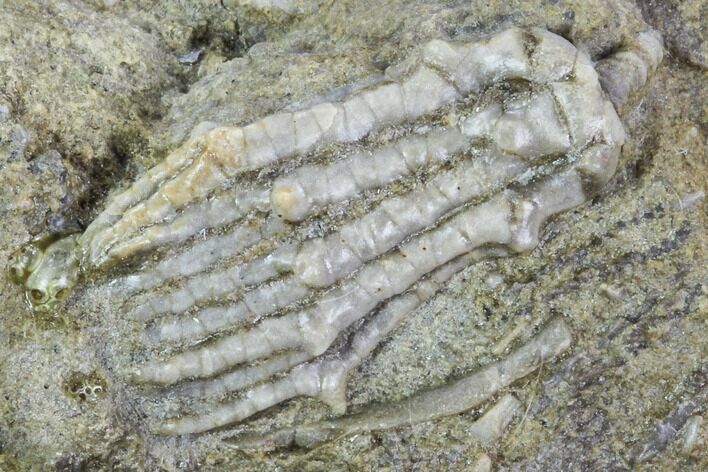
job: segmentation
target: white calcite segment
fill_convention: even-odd
[[[502,151],[533,159],[543,156],[565,153],[570,150],[569,135],[560,122],[556,113],[553,98],[547,93],[540,93],[531,97],[528,101],[513,102],[507,106],[504,113],[497,122],[492,139]]]
[[[533,80],[542,83],[547,83],[569,79],[574,69],[577,58],[577,50],[572,44],[564,38],[548,31],[533,27],[532,31],[535,43],[531,45],[532,52],[530,57],[533,73]]]
[[[246,165],[254,167],[259,167],[267,165],[277,159],[278,155],[271,138],[266,128],[263,120],[243,127],[243,131],[245,142],[245,147],[244,158]]]
[[[469,52],[470,46],[467,46],[463,43],[458,43],[437,39],[428,42],[423,48],[422,53],[422,58],[425,63],[444,72],[451,82],[464,92],[475,90],[479,87],[476,76],[466,76],[461,73],[460,65]]]
[[[587,198],[584,192],[582,178],[574,168],[563,172],[556,176],[550,177],[542,182],[531,186],[532,193],[522,196],[514,196],[514,209],[512,230],[514,234],[513,241],[510,246],[514,251],[521,252],[529,251],[537,246],[541,228],[544,222],[551,216],[555,214],[582,204]]]
[[[504,152],[518,155],[530,160],[543,156],[565,153],[570,150],[569,134],[560,121],[555,108],[554,100],[548,92],[542,92],[508,104],[503,111],[500,105],[490,105],[479,113],[463,120],[461,128],[465,135],[475,138],[488,138]]]
[[[572,82],[558,82],[550,85],[555,98],[565,112],[565,116],[573,145],[578,148],[582,148],[593,140],[601,138],[605,128],[604,103],[602,97],[602,92],[599,85],[579,87]]]
[[[522,404],[514,395],[507,393],[500,399],[478,419],[471,425],[464,431],[482,446],[489,446],[501,437],[511,421],[522,405]]]
[[[603,139],[605,143],[616,148],[619,150],[626,140],[626,133],[621,120],[614,108],[610,102],[605,102],[604,105],[605,112],[604,113],[605,121],[604,119]]]
[[[343,102],[342,106],[344,111],[345,121],[345,125],[347,141],[355,141],[367,134],[374,126],[376,122],[376,118],[372,110],[365,100],[360,96],[355,96]]]
[[[269,137],[276,154],[280,159],[292,155],[295,148],[295,127],[293,117],[291,113],[277,113],[263,118],[259,121]]]
[[[403,121],[406,117],[406,111],[403,93],[400,83],[390,83],[362,92],[361,96],[375,115],[378,122],[382,124],[387,123],[397,123]]]
[[[577,163],[577,170],[582,175],[586,175],[592,179],[596,186],[601,186],[606,184],[617,168],[620,152],[620,148],[615,145],[603,144],[597,144],[590,147],[583,151]]]
[[[432,41],[423,48],[423,61],[443,72],[462,93],[478,92],[494,81],[520,78],[531,79],[531,71],[524,44],[524,32],[517,28],[512,28],[477,43],[451,43],[438,40]]]
[[[633,47],[642,57],[652,72],[656,70],[662,61],[664,52],[663,41],[660,33],[655,30],[649,30],[638,33],[632,42],[630,47]]]
[[[572,82],[576,85],[578,89],[589,90],[589,88],[600,89],[600,85],[598,79],[598,75],[594,64],[588,54],[579,50],[576,54],[576,58],[572,74]],[[557,81],[561,83],[570,82],[568,81]]]
[[[337,139],[329,134],[327,132],[338,128],[344,114],[342,104],[338,103],[333,103],[325,102],[313,106],[310,111],[320,129],[322,130],[325,143]],[[347,141],[344,137],[342,140]]]
[[[321,137],[323,133],[322,129],[318,123],[315,113],[312,110],[309,109],[293,113],[293,117],[295,130],[295,140],[294,149],[299,153],[307,153]]]
[[[407,117],[410,119],[414,119],[420,116],[431,112],[446,104],[457,100],[459,96],[455,88],[432,69],[425,67],[420,67],[411,77],[402,84],[403,99],[405,104]]]
[[[483,83],[487,84],[495,81],[519,78],[527,78],[532,76],[529,61],[526,53],[524,31],[517,28],[512,28],[491,37],[487,43],[471,49],[462,66],[470,69],[477,64],[477,73]]]
[[[494,103],[475,113],[462,119],[460,125],[461,130],[464,135],[474,139],[490,138],[494,133],[495,127],[499,119],[503,113],[503,109],[502,105],[498,103]]]

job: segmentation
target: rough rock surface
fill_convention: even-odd
[[[103,199],[184,140],[197,123],[242,124],[288,105],[301,104],[378,74],[423,41],[438,37],[472,38],[513,25],[543,26],[564,35],[599,59],[648,22],[664,35],[669,54],[642,100],[625,117],[628,139],[617,175],[599,197],[551,222],[539,247],[530,254],[475,264],[393,335],[349,382],[353,411],[374,402],[399,399],[496,360],[491,348],[515,325],[529,333],[551,317],[563,317],[575,339],[569,354],[511,388],[526,412],[511,424],[501,441],[484,448],[472,441],[466,431],[484,409],[408,427],[342,438],[310,451],[245,453],[221,444],[201,444],[198,454],[186,454],[178,441],[147,450],[141,437],[129,429],[105,394],[110,388],[83,324],[91,314],[61,310],[40,317],[28,309],[21,289],[0,276],[0,470],[221,470],[225,468],[305,470],[468,470],[483,452],[499,470],[701,470],[706,468],[706,423],[692,419],[705,414],[707,238],[705,191],[707,126],[705,44],[701,28],[702,2],[645,1],[570,1],[452,2],[359,0],[330,2],[283,1],[161,2],[142,12],[140,1],[54,1],[1,3],[0,10],[0,78],[0,254],[3,260],[30,237],[83,227],[101,210]],[[259,417],[251,426],[265,428],[326,417],[328,408],[313,400],[294,400],[276,414]],[[697,424],[697,435],[691,439],[688,426]]]

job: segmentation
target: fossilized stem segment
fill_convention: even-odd
[[[177,173],[199,153],[201,144],[198,140],[190,140],[172,153],[162,162],[153,167],[132,184],[129,189],[112,198],[102,213],[94,220],[81,237],[81,243],[87,251],[93,239],[121,219],[125,210],[148,198],[158,190],[160,184]]]
[[[425,188],[406,196],[385,201],[370,213],[355,221],[344,225],[340,231],[325,237],[305,242],[295,258],[294,271],[299,280],[310,287],[325,287],[331,285],[364,264],[398,245],[404,238],[433,224],[446,213],[488,190],[497,188],[525,169],[525,165],[519,160],[508,156],[492,160],[497,166],[481,160],[462,163],[456,171],[442,173],[434,178]]]
[[[145,333],[144,342],[148,343],[157,343],[188,340],[202,339],[225,328],[243,325],[263,315],[267,315],[280,308],[295,302],[312,293],[309,289],[293,279],[285,279],[261,286],[258,290],[246,293],[241,301],[229,306],[214,306],[205,308],[190,317],[174,317],[165,321],[161,320],[156,327],[148,329]]]
[[[566,350],[572,341],[570,332],[562,321],[554,321],[530,341],[502,360],[494,363],[475,373],[462,378],[446,386],[418,394],[398,403],[380,405],[361,414],[292,429],[289,433],[299,446],[309,446],[318,438],[324,440],[343,434],[351,434],[378,429],[386,429],[412,423],[427,421],[468,410],[487,400],[500,389],[527,375],[545,362]],[[258,394],[269,393],[266,397],[271,406],[287,398],[282,392],[284,385],[274,383],[271,389],[253,389],[247,398],[252,402],[243,401],[225,405],[203,416],[182,418],[173,422],[164,424],[159,428],[162,434],[186,434],[207,431],[214,428],[239,421],[257,411],[254,403]],[[289,388],[304,391],[309,387],[316,392],[317,386],[293,386]]]
[[[276,181],[271,192],[271,200],[275,211],[289,220],[298,221],[309,215],[314,208],[353,197],[365,190],[381,187],[420,168],[433,162],[445,160],[468,147],[470,138],[487,138],[503,152],[521,156],[529,160],[543,156],[567,152],[570,146],[568,133],[559,121],[552,97],[547,93],[539,93],[532,97],[508,103],[504,112],[500,105],[493,105],[481,113],[467,117],[462,120],[461,130],[453,128],[437,130],[424,136],[415,136],[401,140],[396,145],[378,150],[371,154],[358,154],[325,167],[303,167]]]
[[[354,141],[383,126],[417,118],[459,98],[456,90],[435,72],[423,66],[401,83],[388,84],[354,96],[340,103],[323,103],[303,111],[273,115],[242,128],[218,128],[209,132],[203,137],[204,149],[188,166],[159,188],[154,194],[131,207],[126,207],[120,220],[109,227],[104,225],[105,218],[100,218],[101,227],[89,228],[90,239],[86,240],[90,265],[99,265],[105,261],[106,253],[115,242],[122,240],[138,229],[170,217],[174,212],[190,203],[204,198],[228,179],[246,170],[267,166],[278,160],[300,154],[304,154],[321,145],[333,142],[344,143]],[[121,197],[122,200],[133,202],[141,198]],[[375,103],[376,111],[370,107]]]
[[[470,427],[466,428],[466,433],[472,437],[479,443],[484,446],[491,446],[491,444],[501,437],[522,404],[514,395],[507,393],[498,401],[494,404],[492,408],[485,412],[482,417],[475,421]]]
[[[513,28],[490,37],[487,41],[476,43],[456,43],[439,40],[430,41],[423,49],[423,61],[439,70],[463,93],[475,92],[480,90],[488,84],[495,81],[518,78],[530,78],[532,74],[525,48],[524,32],[519,29]]]
[[[142,368],[139,374],[140,380],[164,383],[174,383],[186,377],[199,375],[203,368],[207,368],[206,377],[232,365],[245,361],[250,356],[266,356],[277,349],[300,348],[305,346],[307,336],[314,336],[315,332],[306,335],[301,326],[301,320],[311,316],[321,316],[336,309],[334,305],[339,300],[343,303],[348,303],[347,309],[352,309],[356,302],[348,292],[352,290],[362,291],[361,286],[354,281],[334,291],[336,292],[324,300],[324,307],[305,312],[286,315],[281,318],[267,319],[250,332],[224,338],[213,346],[181,354],[166,363],[153,362]],[[401,313],[403,309],[397,305],[402,303],[407,306],[416,300],[420,303],[420,295],[409,295],[409,300],[396,302],[394,311]],[[420,289],[421,294],[425,293],[426,297],[432,294],[431,290],[424,282]],[[329,327],[327,333],[332,333],[335,328]],[[310,357],[318,354],[308,350]],[[386,300],[387,296],[380,296],[380,300]],[[367,298],[376,305],[371,296]],[[444,274],[450,275],[449,268]],[[262,346],[254,351],[256,345]]]
[[[310,448],[325,441],[350,433],[346,427],[333,430],[331,422],[325,422],[296,427],[291,427],[264,434],[256,434],[244,433],[233,436],[224,440],[232,447],[242,450],[252,450],[269,451],[274,449],[291,447],[295,446],[299,447]],[[507,393],[478,419],[465,429],[466,434],[482,446],[489,446],[500,438],[518,411],[522,404],[514,395]],[[373,419],[369,429],[360,431],[351,431],[351,434],[379,429],[373,424]],[[408,426],[414,423],[401,423],[401,426]],[[338,422],[347,418],[333,420]]]
[[[250,293],[245,301],[250,306],[249,299],[255,307],[258,303],[258,296],[262,299],[261,304],[272,304],[269,311],[276,310],[278,301],[288,298],[287,291],[280,296],[274,284],[286,285],[290,290],[301,292],[304,288],[298,288],[299,282],[292,280],[277,280],[272,285],[262,286],[264,282],[278,277],[285,273],[290,272],[298,246],[296,243],[282,246],[268,255],[244,264],[189,279],[185,286],[165,295],[149,297],[147,302],[138,306],[131,314],[133,318],[147,320],[158,314],[171,312],[176,313],[184,312],[193,306],[198,301],[218,298],[227,294],[238,291],[248,286],[259,286],[258,291]],[[300,297],[307,293],[303,292]]]
[[[147,290],[167,280],[189,276],[200,272],[222,258],[237,254],[260,240],[264,235],[264,229],[259,226],[242,226],[229,233],[219,236],[212,236],[205,240],[196,242],[190,249],[175,256],[161,261],[153,268],[125,277],[119,289],[128,291]]]
[[[300,364],[309,361],[312,357],[309,353],[294,351],[274,356],[257,364],[241,368],[213,379],[193,381],[183,385],[175,386],[173,390],[176,394],[193,398],[217,398],[222,397],[232,392],[241,390],[259,383],[281,372],[285,372]],[[293,391],[292,396],[297,395]]]
[[[204,309],[187,318],[171,319],[158,325],[157,330],[148,332],[148,337],[155,342],[189,338],[210,334],[219,329],[283,308],[297,299],[312,293],[309,288],[324,287],[335,283],[365,263],[394,247],[407,236],[432,224],[445,213],[477,196],[501,186],[527,168],[520,159],[506,156],[493,159],[479,159],[461,164],[459,169],[439,175],[425,188],[405,196],[387,201],[374,211],[358,220],[347,224],[338,232],[327,237],[308,241],[290,251],[280,250],[281,256],[272,255],[253,264],[247,264],[222,274],[218,273],[190,280],[187,286],[167,295],[151,298],[148,304],[142,305],[134,312],[139,318],[147,319],[157,314],[169,312],[180,313],[198,302],[226,294],[246,285],[243,274],[254,274],[246,279],[249,284],[275,277],[280,272],[294,271],[293,276],[272,284],[258,287],[244,295],[244,302],[229,307]]]
[[[288,373],[286,377],[272,384],[272,391],[278,393],[270,396],[273,403],[269,405],[261,404],[262,409],[288,399],[301,395],[317,396],[332,407],[334,411],[343,412],[346,406],[345,391],[347,377],[402,320],[409,313],[433,296],[449,278],[464,268],[477,256],[473,254],[468,254],[442,266],[425,279],[418,282],[411,291],[393,298],[366,323],[363,329],[355,334],[347,351],[333,359],[328,359],[301,366]],[[313,357],[310,353],[294,352],[271,358],[255,366],[245,367],[211,380],[192,382],[179,390],[190,395],[215,396],[230,391],[236,391],[263,381],[277,372],[289,369]],[[229,418],[233,420],[234,415],[253,414],[252,398],[259,392],[252,390],[245,393],[242,399],[228,404]],[[302,386],[309,386],[306,390]],[[244,418],[238,417],[237,421]]]
[[[478,251],[472,251],[440,267],[430,274],[427,278],[420,281],[409,291],[390,299],[383,308],[354,335],[351,341],[349,349],[336,358],[324,360],[319,362],[316,374],[320,379],[320,390],[317,396],[336,412],[343,413],[346,409],[346,383],[349,375],[355,369],[368,357],[384,338],[388,336],[403,320],[406,316],[432,297],[451,277],[465,268],[474,260],[484,257],[485,253]]]

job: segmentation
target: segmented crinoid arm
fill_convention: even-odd
[[[608,57],[599,61],[596,66],[599,76],[600,83],[617,109],[621,111],[631,98],[643,88],[662,60],[663,54],[663,44],[661,36],[658,32],[652,30],[639,33],[619,50]]]
[[[227,439],[228,443],[240,449],[271,449],[275,447],[290,447],[295,446],[308,448],[342,436],[409,425],[467,411],[485,402],[499,391],[529,374],[568,349],[572,342],[570,331],[561,320],[553,320],[538,334],[503,359],[441,387],[418,393],[400,402],[375,405],[358,414],[312,424],[285,428],[268,434],[255,436],[243,434]],[[499,435],[520,403],[508,394],[473,424],[470,432],[482,444]],[[187,419],[179,423],[169,424],[171,428],[195,425]]]
[[[259,447],[297,445],[303,447],[308,447],[339,436],[389,428],[426,421],[468,410],[486,401],[501,389],[534,371],[542,364],[568,349],[572,341],[569,330],[562,321],[555,320],[528,342],[503,359],[442,387],[417,394],[399,403],[377,405],[360,414],[315,424],[291,428],[256,438],[234,438],[233,443],[241,447]],[[326,386],[331,379],[327,377],[327,368],[336,363],[323,363],[306,366],[300,378],[287,378],[283,383],[269,384],[248,393],[244,399],[226,405],[200,417],[184,418],[161,425],[161,432],[171,434],[183,434],[199,432],[237,421],[241,415],[250,415],[249,411],[260,409],[259,401],[277,403],[290,397],[279,395],[286,386],[293,390],[309,381],[309,387],[315,392],[320,384]]]

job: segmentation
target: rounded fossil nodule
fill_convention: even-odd
[[[26,300],[33,309],[40,312],[48,311],[67,298],[77,281],[79,270],[77,251],[77,234],[67,236],[61,235],[29,242],[12,255],[8,269],[12,280],[25,286]]]
[[[323,102],[298,111],[272,114],[243,127],[216,127],[188,141],[112,200],[83,234],[58,241],[44,249],[40,258],[28,252],[11,269],[25,285],[36,308],[54,303],[76,279],[79,265],[87,273],[121,265],[124,269],[111,282],[111,304],[120,306],[111,316],[120,317],[119,349],[105,359],[133,394],[162,401],[161,393],[170,392],[171,414],[157,407],[146,412],[153,431],[170,435],[202,432],[241,421],[258,412],[298,395],[315,396],[340,412],[346,408],[346,378],[408,314],[443,288],[452,276],[479,258],[532,250],[547,218],[583,203],[612,176],[626,134],[588,56],[563,38],[545,30],[512,28],[476,42],[430,41],[422,47],[409,74],[356,92],[337,102]],[[650,33],[649,45],[623,57],[643,61],[645,71],[653,71],[661,59],[660,42]],[[625,63],[613,59],[600,67],[613,81]],[[630,85],[637,89],[649,75],[635,74]],[[617,86],[612,95],[626,101],[625,93]],[[334,342],[346,334],[347,343]]]

